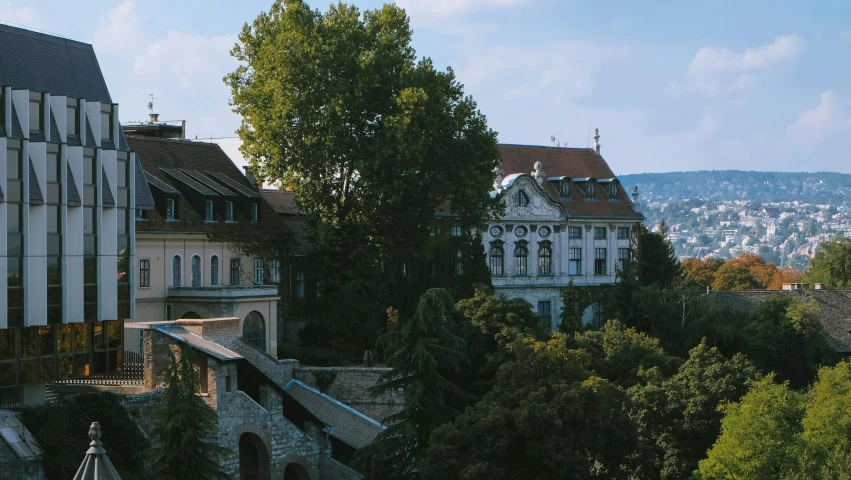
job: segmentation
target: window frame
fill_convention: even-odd
[[[252,202],[250,205],[250,223],[258,223],[259,221],[259,204],[256,202]]]
[[[230,285],[240,285],[241,283],[240,277],[241,271],[241,257],[230,257],[230,268],[229,272],[230,276]]]
[[[301,271],[296,273],[296,297],[299,299],[305,299],[305,272]]]
[[[271,283],[276,284],[280,284],[280,272],[281,264],[280,260],[273,260],[271,267]]]
[[[182,256],[179,254],[174,254],[172,257],[171,273],[172,281],[172,287],[182,287]]]
[[[571,239],[581,239],[582,237],[582,227],[580,226],[568,226],[568,238]],[[578,234],[574,236],[574,233]]]
[[[220,284],[221,276],[219,271],[221,262],[218,254],[212,254],[209,261],[210,263],[210,286],[219,286]]]
[[[594,269],[594,274],[602,276],[608,275],[607,268],[607,247],[595,247],[594,252],[595,256]]]
[[[139,288],[150,288],[150,258],[140,258],[139,261]]]
[[[594,227],[594,240],[603,240],[607,239],[607,236],[606,227]]]
[[[177,219],[176,205],[177,203],[174,198],[168,197],[170,198],[166,198],[166,221],[176,221]]]
[[[582,247],[570,247],[569,250],[569,267],[568,272],[570,276],[579,276],[583,275],[582,260]]]
[[[264,285],[264,273],[263,269],[264,267],[262,258],[256,257],[254,259],[254,273],[253,280],[255,285]],[[257,281],[259,277],[259,282]]]
[[[231,201],[226,201],[225,204],[225,221],[228,222],[233,222],[234,220],[234,215],[233,202]]]
[[[463,235],[463,231],[461,225],[452,225],[451,232],[451,236],[454,237],[462,237]]]
[[[193,254],[190,258],[190,286],[194,288],[198,288],[203,287],[203,272],[201,258],[199,254]]]
[[[456,254],[456,258],[454,264],[454,272],[456,276],[464,276],[463,252],[459,249]]]
[[[501,245],[492,245],[488,255],[489,259],[489,263],[488,264],[490,272],[492,276],[505,276],[505,255],[504,250]]]
[[[527,207],[530,202],[530,198],[525,190],[520,189],[515,195],[515,207]]]
[[[214,213],[214,204],[212,200],[205,200],[205,221],[209,222],[213,222],[215,214]]]
[[[538,275],[549,276],[553,274],[552,263],[552,248],[548,244],[544,243],[545,244],[539,245],[538,258]]]
[[[36,131],[32,129],[32,118],[29,119],[28,126],[30,133],[45,133],[45,127],[44,109],[45,101],[45,93],[40,92],[30,91],[29,94],[29,104],[28,102],[30,117],[32,113],[32,104],[35,103],[39,105],[38,111],[39,113],[39,127]],[[34,100],[34,95],[36,95],[40,98],[38,100]]]
[[[619,226],[618,228],[617,226],[617,238],[621,240],[630,238],[630,228],[628,227]]]
[[[114,137],[113,129],[114,123],[114,108],[113,104],[105,103],[101,103],[100,108],[101,134],[101,140],[113,141]],[[104,126],[104,118],[105,114],[107,119],[107,136],[103,136]]]
[[[528,276],[528,248],[524,245],[516,245],[514,252],[515,263],[514,264],[514,276]]]

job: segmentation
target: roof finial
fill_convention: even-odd
[[[543,165],[541,161],[536,161],[534,165],[534,170],[532,173],[538,184],[542,185],[544,179],[545,173],[544,175]]]
[[[503,189],[503,185],[502,184],[504,177],[504,171],[500,167],[496,167],[494,170],[495,178],[494,186],[495,190],[499,190]]]
[[[594,145],[595,152],[599,155],[600,153],[600,145],[599,141],[600,137],[598,128],[595,128]]]

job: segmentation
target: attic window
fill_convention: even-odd
[[[205,220],[208,221],[213,221],[213,201],[209,200],[205,201]]]
[[[571,197],[571,193],[570,189],[571,183],[570,179],[566,178],[561,181],[560,186],[560,196],[564,198],[569,198]]]
[[[225,205],[225,220],[228,222],[232,222],[234,217],[233,216],[233,202],[228,201]]]
[[[37,92],[29,92],[29,130],[32,132],[43,132],[44,130],[43,106],[44,102],[44,94]]]
[[[608,198],[614,200],[618,199],[619,188],[618,187],[618,182],[616,181],[612,181],[609,186],[608,189]]]
[[[586,183],[585,192],[585,197],[588,198],[594,198],[596,195],[596,184],[593,179],[589,179]]]
[[[166,201],[166,220],[176,220],[175,202],[174,198],[168,198]]]
[[[256,203],[251,203],[251,210],[250,214],[251,214],[250,220],[253,224],[254,223],[258,222],[258,204]]]
[[[515,199],[515,206],[524,207],[528,206],[529,202],[529,198],[525,191],[521,190],[516,193]]]

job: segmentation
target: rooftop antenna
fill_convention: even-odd
[[[147,106],[149,110],[150,123],[156,123],[158,120],[158,114],[154,113],[153,106],[153,101],[155,98],[153,93],[149,93],[145,94],[139,94],[144,96],[148,96],[150,99]]]
[[[561,145],[559,139],[558,140],[555,136],[551,136],[551,143],[556,147],[560,147]]]
[[[590,125],[589,123],[588,129],[586,145],[586,148],[590,148]]]

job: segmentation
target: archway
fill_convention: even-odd
[[[305,468],[301,465],[297,463],[291,463],[286,466],[284,473],[284,480],[310,480],[309,474]]]
[[[197,313],[193,311],[190,311],[185,313],[179,318],[184,319],[201,319],[202,317]]]
[[[241,435],[239,441],[239,464],[240,480],[271,480],[270,471],[270,458],[269,453],[262,439],[253,433],[246,432]]]
[[[251,311],[246,317],[243,326],[243,340],[257,348],[263,351],[266,351],[265,331],[265,321],[263,315],[256,311]]]

